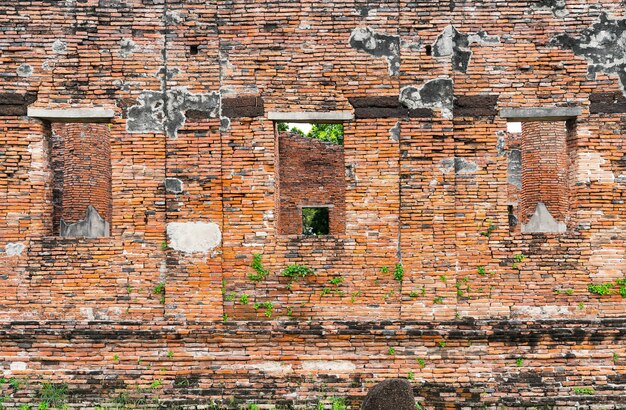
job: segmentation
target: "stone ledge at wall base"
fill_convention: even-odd
[[[388,379],[379,383],[370,389],[362,405],[361,410],[416,410],[415,400],[412,391],[411,385],[407,380],[401,379]]]
[[[110,235],[110,228],[108,223],[105,219],[101,217],[97,210],[93,206],[89,205],[86,211],[85,218],[74,223],[68,224],[61,218],[59,227],[60,231],[60,236],[65,237],[85,237],[89,238],[106,237]]]

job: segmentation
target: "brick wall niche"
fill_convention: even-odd
[[[279,136],[279,166],[278,233],[284,235],[302,235],[302,207],[328,207],[330,235],[335,235],[345,233],[345,183],[344,150],[343,146],[308,138],[292,132],[281,132]]]
[[[50,163],[53,181],[53,234],[63,236],[108,236],[112,210],[110,146],[109,125],[100,123],[53,123],[50,147]],[[83,228],[92,219],[101,223],[101,228],[96,230]]]

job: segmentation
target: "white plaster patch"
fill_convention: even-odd
[[[187,253],[207,253],[216,247],[221,243],[221,231],[217,224],[210,222],[172,222],[167,225],[168,245],[173,249]]]
[[[511,313],[513,317],[528,317],[540,319],[560,317],[571,316],[573,313],[569,306],[559,306],[550,305],[546,306],[519,306],[513,307]]]
[[[52,51],[56,54],[64,53],[66,51],[67,47],[66,43],[59,39],[58,39],[54,41],[52,45]]]
[[[7,243],[5,247],[5,252],[7,256],[18,256],[22,253],[26,246],[23,243],[19,242],[15,242],[11,243]]]
[[[275,361],[268,361],[254,364],[253,363],[250,367],[254,369],[268,373],[281,373],[279,374],[291,373],[293,370],[291,365],[290,365]]]
[[[93,308],[80,308],[80,314],[88,320],[95,320],[95,316],[94,313]]]
[[[308,371],[336,372],[347,372],[354,371],[356,368],[355,364],[349,361],[345,360],[334,360],[330,361],[318,360],[314,360],[310,361],[302,361],[302,369]]]
[[[26,362],[14,361],[16,362],[11,362],[10,366],[10,370],[13,371],[22,371],[27,369],[27,364]]]
[[[614,174],[610,171],[602,168],[606,162],[600,153],[594,152],[582,152],[578,154],[577,161],[577,182],[586,183],[594,182],[603,183],[613,183],[615,179]]]
[[[563,222],[555,220],[543,202],[538,202],[535,211],[527,224],[522,224],[521,229],[522,233],[545,232],[559,233],[566,232],[566,226]]]
[[[626,272],[626,263],[625,254],[623,248],[614,248],[602,246],[592,251],[593,252],[589,259],[587,266],[590,272],[590,278],[595,282],[611,282],[624,276],[624,272]]]
[[[28,77],[32,75],[33,73],[33,67],[28,64],[22,64],[17,68],[16,72],[18,76],[23,77]]]

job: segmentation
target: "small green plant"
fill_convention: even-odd
[[[18,379],[13,377],[9,379],[9,384],[14,390],[18,390],[22,384],[22,382]]]
[[[486,230],[487,231],[481,231],[480,233],[482,236],[489,237],[494,230],[497,229],[497,226],[490,221],[488,221],[489,224]]]
[[[407,375],[407,379],[410,380],[414,380],[414,375],[413,371],[409,371]]]
[[[485,266],[477,266],[477,271],[479,275],[484,276],[486,275],[486,270]]]
[[[411,292],[410,290],[409,296],[412,298],[417,298],[419,295],[417,291],[413,290]]]
[[[292,316],[293,318],[293,309],[292,307],[288,307],[286,312],[287,316],[291,318]]]
[[[332,401],[332,410],[347,410],[347,407],[343,398],[333,398]]]
[[[437,343],[440,348],[444,348],[446,346],[446,342],[444,341],[438,341]]]
[[[156,295],[160,295],[160,303],[163,304],[165,303],[165,283],[161,282],[159,282],[153,289],[153,294]]]
[[[615,282],[619,289],[618,290],[622,298],[626,298],[626,278],[620,278],[622,279],[617,279]]]
[[[520,357],[519,356],[516,360],[516,365],[517,367],[521,367],[523,365],[524,359]]]
[[[578,306],[578,310],[583,310],[585,308],[585,304],[583,302],[579,302],[577,306]]]
[[[403,265],[400,263],[396,263],[395,265],[393,275],[394,273],[394,279],[399,282],[402,282],[404,274],[404,272]]]
[[[340,275],[329,280],[329,283],[334,284],[332,285],[338,286],[344,282],[344,280]]]
[[[526,258],[526,256],[522,253],[518,253],[520,254],[515,254],[513,257],[514,263],[513,261],[512,268],[515,269],[519,269],[519,263],[522,263]]]
[[[446,275],[441,275],[439,276],[440,280],[444,283],[447,283],[448,280]]]
[[[390,290],[383,295],[383,299],[386,303],[387,302],[389,298],[395,294],[395,292],[392,288],[392,290]]]
[[[463,297],[465,293],[462,288],[462,283],[460,282],[456,282],[455,285],[457,296],[462,297]]]
[[[264,310],[264,314],[267,318],[271,318],[273,311],[273,303],[269,301],[265,302],[255,303],[254,307],[258,310],[262,308],[266,310]]]
[[[223,320],[224,323],[228,321],[229,319],[229,318],[228,314],[224,313],[223,316],[222,320]]]
[[[382,266],[380,269],[380,273],[387,274],[385,273],[389,273],[389,269],[388,266]]]
[[[159,379],[155,379],[150,385],[150,389],[153,390],[159,389],[162,386],[163,382],[163,381]]]
[[[387,354],[391,356],[392,355],[394,355],[396,351],[394,347],[389,347],[387,353]]]
[[[331,293],[331,289],[327,287],[324,287],[321,292],[321,296],[323,296]]]
[[[249,295],[247,294],[242,294],[239,299],[240,303],[246,305],[249,303]]]
[[[419,368],[424,368],[425,366],[425,360],[423,358],[419,357],[417,357],[416,360],[418,364],[421,367]]]
[[[574,294],[574,290],[570,288],[571,289],[565,289],[565,291],[564,291],[566,295],[571,296]]]
[[[30,406],[27,404],[21,404],[20,406],[20,410],[30,410]]]
[[[612,355],[612,359],[614,364],[617,365],[617,364],[619,360],[619,356],[618,354],[614,352]]]
[[[352,293],[350,300],[351,303],[355,303],[357,296],[358,298],[361,294],[361,292],[360,291],[356,291]]]
[[[444,298],[441,296],[437,296],[433,299],[433,303],[435,304],[439,304],[443,303]]]
[[[296,264],[291,264],[286,267],[281,273],[281,275],[290,279],[290,280],[288,285],[290,289],[292,284],[307,276],[314,274],[314,270],[311,268],[304,265]]]
[[[169,248],[168,247],[167,241],[162,241],[160,245],[160,249],[163,251],[165,251]]]
[[[39,394],[39,399],[43,402],[39,405],[44,404],[44,409],[51,407],[59,408],[64,406],[66,402],[67,398],[68,388],[67,384],[63,383],[43,383],[40,389]]]
[[[119,361],[119,355],[115,354],[113,356],[113,360],[117,362]]]
[[[609,295],[612,293],[612,289],[613,285],[612,283],[606,283],[602,284],[590,284],[587,288],[590,293],[592,293],[600,295],[600,296]]]
[[[258,405],[254,404],[251,404],[249,405],[247,410],[260,410],[260,407]]]
[[[593,388],[587,387],[574,387],[573,390],[575,394],[586,395],[593,395],[595,392]]]
[[[262,255],[257,253],[253,255],[253,260],[250,266],[255,272],[255,273],[248,275],[249,279],[254,282],[258,282],[263,280],[270,274],[269,270],[265,269],[262,262]]]
[[[174,357],[174,353],[172,351],[168,351],[167,353],[167,357],[169,358],[173,358]]]
[[[235,292],[230,292],[225,295],[225,300],[228,301],[234,301],[236,299],[236,295]]]

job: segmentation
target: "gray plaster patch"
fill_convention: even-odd
[[[217,224],[210,222],[197,222],[174,222],[168,223],[167,227],[168,243],[171,248],[188,254],[195,253],[202,253],[206,254],[221,243],[221,231]]]
[[[220,131],[225,132],[227,132],[230,126],[230,120],[228,117],[220,116]]]
[[[497,155],[498,157],[502,157],[506,155],[506,151],[505,149],[506,143],[506,139],[505,134],[503,131],[499,131],[495,134],[497,135],[496,149]]]
[[[179,194],[183,192],[183,183],[180,179],[176,178],[166,178],[165,181],[165,187],[166,191],[170,193]]]
[[[133,54],[134,50],[136,49],[136,45],[132,39],[121,39],[119,42],[120,49],[118,53],[120,57],[124,58],[128,57]]]
[[[208,118],[218,118],[220,108],[220,95],[216,92],[197,94],[191,93],[184,88],[176,88],[165,93],[157,91],[143,91],[138,98],[138,104],[129,107],[126,126],[129,133],[164,132],[171,138],[176,138],[178,130],[183,127],[186,119],[185,113],[189,110],[203,112]]]
[[[603,72],[607,74],[615,74],[619,79],[622,91],[626,97],[626,19],[610,19],[606,13],[602,13],[594,24],[580,32],[576,39],[568,34],[559,34],[550,41],[550,45],[572,50],[574,54],[586,58],[589,64],[588,69],[590,78],[595,78],[596,72]]]
[[[301,365],[303,370],[308,371],[335,372],[335,373],[350,372],[354,371],[356,368],[355,364],[347,360],[303,360]]]
[[[455,174],[471,174],[477,172],[478,166],[475,162],[471,161],[465,159],[460,157],[456,157],[454,163]]]
[[[32,75],[33,73],[33,68],[28,64],[22,64],[17,68],[16,72],[18,76],[23,77],[28,77]]]
[[[396,122],[395,126],[390,129],[390,137],[392,141],[398,142],[400,138],[401,127],[401,123],[399,122],[400,121]]]
[[[20,242],[11,242],[13,243],[8,243],[5,247],[5,251],[6,255],[10,257],[14,256],[18,256],[22,253],[25,248],[24,244]]]
[[[433,57],[450,57],[452,62],[453,68],[458,71],[466,72],[472,55],[471,44],[493,44],[501,42],[499,36],[490,36],[485,31],[481,30],[475,33],[464,34],[460,32],[453,26],[449,24],[437,38],[435,42],[432,46],[432,53]]]
[[[52,50],[55,54],[59,54],[63,53],[67,50],[67,46],[66,43],[59,39],[58,39],[53,42],[52,46]]]
[[[452,118],[454,93],[453,81],[449,78],[441,78],[428,81],[420,88],[413,86],[404,87],[401,91],[399,99],[401,103],[410,109],[429,108],[429,109],[436,108],[440,109],[444,118]]]
[[[176,24],[180,24],[183,20],[183,17],[180,12],[172,10],[168,10],[165,14],[164,19],[165,24],[172,25]]]
[[[439,169],[442,173],[446,174],[453,171],[454,169],[455,159],[453,158],[446,158],[440,162]]]
[[[353,30],[349,39],[349,43],[351,47],[369,54],[376,57],[383,57],[387,59],[390,76],[395,76],[399,74],[400,64],[400,37],[377,33],[368,27],[358,27]]]
[[[478,166],[475,162],[467,160],[458,156],[453,158],[447,158],[441,161],[439,167],[440,171],[444,173],[449,173],[453,171],[457,174],[473,174],[478,170]]]
[[[522,224],[521,229],[522,233],[560,233],[566,231],[566,225],[562,222],[556,221],[543,202],[538,202],[535,211],[530,220],[527,224]]]
[[[566,4],[565,0],[540,0],[538,6],[544,8],[550,8],[553,14],[557,17],[564,17],[569,14],[566,9]]]
[[[518,149],[511,149],[508,153],[508,160],[507,177],[508,183],[520,189],[521,189],[522,185],[522,170],[521,151]]]
[[[92,238],[109,236],[110,228],[108,222],[103,218],[99,214],[93,206],[89,205],[86,211],[85,218],[74,223],[68,224],[62,219],[60,221],[60,236],[65,237],[87,237]]]

